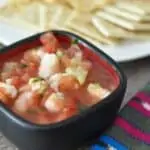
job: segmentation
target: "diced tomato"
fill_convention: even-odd
[[[74,109],[72,110],[77,109],[77,102],[75,98],[68,98],[68,100],[66,104],[66,108],[72,109]]]
[[[72,38],[71,38],[67,36],[62,35],[58,35],[57,38],[61,46],[62,47],[66,49],[68,49],[72,43]]]
[[[53,34],[51,33],[46,33],[42,35],[41,35],[40,39],[41,43],[45,45],[45,44],[49,43],[50,40],[52,40],[56,39],[57,40]]]
[[[40,100],[39,102],[40,98],[40,97],[41,96],[36,93],[28,91],[24,91],[26,92],[22,92],[16,100],[15,103],[14,108],[20,112],[26,112],[28,109],[35,108],[38,106],[39,106],[40,102],[39,104]]]
[[[4,94],[6,93],[6,89],[2,87],[0,87],[0,92]]]
[[[42,35],[40,38],[41,43],[44,45],[44,50],[49,53],[55,53],[56,52],[58,47],[59,47],[59,45],[58,41],[53,34],[49,33],[45,33],[47,34]]]
[[[16,76],[12,77],[12,79],[11,84],[15,86],[17,88],[18,88],[22,85],[21,78],[19,76]]]
[[[55,53],[57,51],[57,47],[56,49],[55,45],[49,44],[44,45],[44,48],[43,48],[45,52],[51,53]]]
[[[30,63],[29,66],[32,70],[37,70],[38,69],[38,65],[35,63]]]
[[[30,100],[28,102],[29,107],[32,108],[37,108],[40,104],[41,95],[40,95],[36,92],[32,92],[32,96]]]
[[[59,87],[61,91],[76,90],[78,89],[80,85],[79,84],[79,83],[75,77],[71,75],[69,75],[62,77],[60,80]]]

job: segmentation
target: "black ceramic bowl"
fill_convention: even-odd
[[[115,91],[109,96],[99,103],[92,107],[88,109],[84,112],[78,115],[61,122],[53,124],[47,125],[37,125],[29,122],[18,116],[8,109],[4,104],[0,103],[0,129],[5,136],[21,150],[72,150],[83,144],[86,141],[97,134],[101,133],[111,124],[115,117],[119,109],[124,96],[125,91],[126,87],[126,79],[123,73],[120,68],[112,59],[99,49],[80,37],[71,33],[63,31],[52,31],[59,40],[65,45],[71,38],[78,39],[81,44],[84,45],[83,47],[97,54],[97,55],[101,60],[105,68],[112,72],[114,76],[114,80],[117,79],[119,83]],[[41,45],[39,38],[42,33],[40,33],[18,42],[14,44],[4,48],[0,52],[0,60],[3,61],[19,53],[31,48],[34,48]]]

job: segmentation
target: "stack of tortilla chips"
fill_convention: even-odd
[[[38,32],[51,29],[66,30],[75,33],[91,42],[96,45],[101,43],[102,44],[113,45],[118,44],[125,40],[132,39],[137,40],[145,40],[150,39],[150,33],[149,35],[150,25],[150,10],[148,7],[150,3],[146,2],[142,3],[134,3],[132,4],[128,2],[118,2],[111,4],[116,0],[99,0],[102,1],[108,2],[107,5],[100,5],[98,0],[92,1],[87,1],[93,4],[92,8],[85,5],[86,8],[82,9],[77,7],[82,5],[74,5],[67,2],[70,0],[58,0],[62,2],[54,0],[25,0],[25,3],[11,3],[0,9],[0,21],[4,21],[12,25],[17,26],[24,29],[33,31]],[[87,2],[85,0],[80,1]]]
[[[150,39],[150,2],[128,2],[124,1],[126,2],[119,2],[114,5],[108,6],[103,9],[103,11],[98,11],[92,19],[92,21],[96,28],[104,35],[108,37],[114,38],[127,39],[142,39],[140,40]]]

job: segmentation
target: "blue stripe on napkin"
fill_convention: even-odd
[[[92,146],[91,146],[90,150],[105,150],[107,149],[98,145],[94,145]]]
[[[108,136],[101,136],[100,139],[103,143],[104,142],[110,146],[112,146],[112,147],[117,149],[115,150],[128,150],[128,148],[123,145],[112,138]]]

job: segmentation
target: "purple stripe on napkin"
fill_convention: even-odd
[[[150,96],[143,92],[139,92],[136,94],[136,98],[137,97],[141,99],[141,101],[150,102]]]
[[[137,139],[138,139],[148,144],[150,144],[150,134],[148,134],[141,132],[141,131],[130,124],[128,124],[130,123],[126,121],[120,117],[118,117],[115,121],[115,125],[119,126],[121,128],[129,134]]]
[[[150,111],[144,108],[143,105],[142,105],[139,103],[135,101],[131,101],[128,103],[128,107],[129,106],[135,109],[140,112],[144,115],[148,117],[150,117]]]

